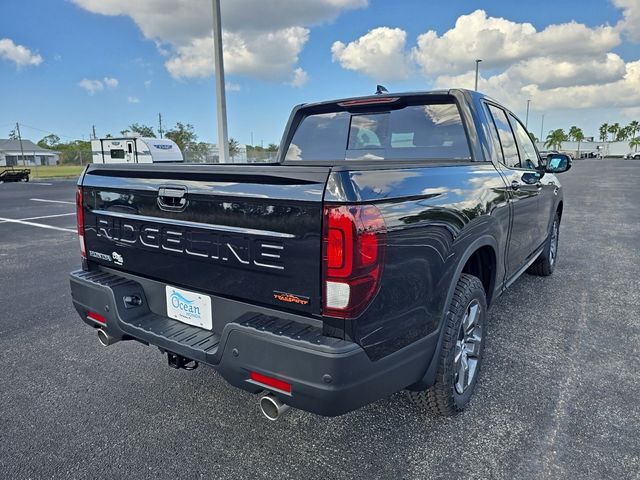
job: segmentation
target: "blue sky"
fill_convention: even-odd
[[[312,0],[223,0],[223,27],[236,47],[226,52],[228,92],[229,135],[249,144],[252,131],[255,144],[278,142],[292,105],[324,99],[372,93],[378,80],[392,90],[419,90],[441,85],[471,87],[476,51],[456,40],[443,37],[463,15],[472,23],[451,33],[481,44],[488,41],[488,30],[503,30],[509,41],[495,44],[495,61],[488,58],[483,64],[481,87],[524,118],[527,98],[532,98],[529,126],[539,136],[541,115],[545,114],[545,130],[578,124],[591,136],[603,121],[625,123],[640,116],[640,79],[633,69],[640,68],[640,40],[628,25],[640,16],[640,0],[596,0],[523,2],[501,1],[454,1]],[[23,125],[23,136],[36,141],[50,131],[64,139],[88,137],[94,124],[98,134],[117,133],[134,121],[157,127],[157,112],[162,112],[165,127],[179,121],[193,124],[201,140],[216,142],[214,82],[208,68],[207,26],[211,15],[209,1],[201,0],[16,0],[0,2],[0,79],[0,137],[5,137],[16,121]],[[431,29],[436,37],[417,53],[418,37]],[[314,11],[293,12],[292,3],[313,5]],[[576,51],[575,44],[594,41],[590,51]],[[147,8],[179,13],[154,17]],[[535,33],[520,29],[522,23],[532,23]],[[508,51],[511,43],[520,45],[520,51],[512,55]],[[286,47],[285,40],[267,40],[281,34],[293,46]],[[298,86],[290,85],[297,69],[300,76]],[[448,56],[451,49],[452,65],[443,68]],[[526,49],[534,41],[540,53]],[[261,13],[259,3],[274,7]],[[483,57],[494,56],[494,51],[484,51]],[[539,35],[550,25],[558,28]]]

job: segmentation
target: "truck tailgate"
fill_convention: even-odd
[[[88,261],[163,282],[169,286],[312,314],[320,314],[320,281],[322,204],[323,194],[330,168],[314,167],[228,165],[91,165],[82,178],[86,251]]]

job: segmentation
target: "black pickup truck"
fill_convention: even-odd
[[[521,122],[509,111],[486,96],[464,89],[415,93],[385,94],[295,106],[282,138],[277,163],[258,165],[89,165],[78,181],[77,206],[82,269],[71,273],[72,302],[83,320],[96,329],[104,346],[127,339],[158,347],[173,368],[193,369],[200,363],[212,366],[232,385],[257,394],[264,414],[274,420],[289,406],[328,416],[339,415],[404,389],[416,403],[446,416],[463,410],[477,382],[487,330],[487,308],[524,271],[539,275],[551,275],[557,260],[559,228],[563,213],[563,193],[555,174],[570,169],[571,159],[556,153],[542,166],[537,150]]]

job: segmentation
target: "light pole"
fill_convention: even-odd
[[[526,113],[525,128],[529,129],[528,128],[528,124],[529,110],[531,100],[529,99],[528,98],[527,103]]]
[[[543,141],[543,137],[544,123],[544,119],[545,115],[543,114],[542,113],[541,126],[540,141]]]
[[[480,59],[476,59],[475,62],[476,63],[475,68],[475,91],[478,91],[478,83],[479,67],[479,63],[483,61]]]
[[[212,0],[213,12],[214,57],[216,89],[218,132],[218,136],[220,163],[224,163],[229,161],[229,150],[227,128],[226,103],[226,97],[224,75],[222,38],[220,6],[220,0]]]

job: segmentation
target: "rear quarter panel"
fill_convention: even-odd
[[[352,325],[352,336],[367,352],[372,359],[380,358],[437,331],[446,308],[447,296],[459,266],[471,246],[475,249],[479,240],[499,250],[503,249],[507,240],[509,220],[508,194],[503,179],[490,162],[471,162],[437,166],[365,170],[333,171],[329,178],[324,201],[328,203],[357,202],[374,203],[384,216],[388,232],[385,262],[380,291],[370,306]],[[496,285],[501,281],[504,270],[502,250],[495,251],[498,260]]]

